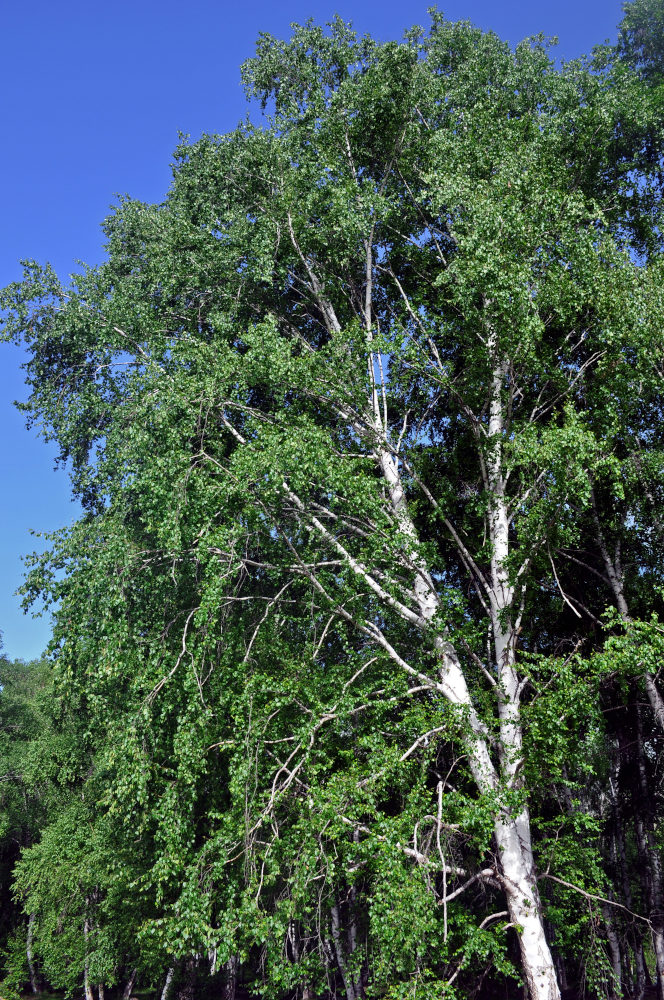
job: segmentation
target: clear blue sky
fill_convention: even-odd
[[[161,201],[168,187],[170,157],[180,131],[191,134],[229,131],[248,110],[239,83],[239,64],[251,54],[259,30],[287,37],[290,23],[311,17],[324,22],[337,13],[380,40],[399,38],[412,23],[427,24],[427,0],[418,5],[397,0],[283,0],[279,2],[225,0],[106,0],[33,0],[31,4],[6,3],[0,20],[3,42],[0,82],[3,151],[0,157],[0,286],[20,277],[19,258],[49,260],[63,277],[75,270],[77,259],[94,265],[104,257],[99,225],[118,192],[147,201]],[[53,470],[54,451],[26,429],[11,401],[24,398],[20,350],[0,344],[0,464],[4,481],[0,535],[0,624],[8,656],[34,658],[47,646],[50,621],[23,616],[14,593],[22,578],[21,556],[41,544],[29,531],[51,531],[75,519],[78,510],[69,500],[67,472]],[[449,19],[468,19],[512,42],[541,31],[559,37],[559,58],[574,58],[606,39],[613,40],[621,15],[621,0],[563,0],[538,6],[527,0],[451,0],[439,6]]]

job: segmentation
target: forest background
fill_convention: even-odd
[[[591,59],[555,66],[543,36],[511,49],[496,36],[430,12],[431,24],[390,45],[355,36],[342,21],[294,28],[289,42],[264,34],[243,69],[244,88],[270,117],[177,146],[170,194],[159,206],[123,197],[104,224],[108,259],[62,284],[53,269],[32,263],[2,294],[6,338],[29,351],[27,415],[67,462],[81,517],[30,559],[24,600],[56,609],[48,661],[2,661],[2,874],[5,989],[54,987],[102,998],[108,989],[235,995],[240,988],[270,996],[509,996],[522,987],[531,998],[664,993],[664,884],[661,861],[661,739],[662,354],[661,205],[664,9],[654,0],[627,5],[616,46],[597,47]]]

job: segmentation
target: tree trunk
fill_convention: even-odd
[[[439,690],[451,703],[462,708],[470,730],[461,737],[473,776],[481,794],[500,792],[501,784],[514,789],[521,762],[521,732],[518,679],[514,665],[514,629],[509,617],[515,593],[509,578],[509,525],[502,454],[502,436],[505,428],[503,391],[508,366],[498,355],[496,331],[489,330],[487,343],[495,365],[489,390],[489,454],[480,458],[489,499],[488,526],[492,546],[490,595],[491,619],[495,636],[497,676],[496,693],[499,708],[501,773],[497,774],[489,752],[486,728],[478,717],[457,652],[445,634],[437,636],[435,646],[441,661]],[[494,828],[510,916],[518,928],[524,975],[532,1000],[560,1000],[553,959],[546,939],[533,866],[529,816],[526,808],[516,817],[500,813],[496,818]],[[417,530],[408,507],[398,455],[390,445],[386,416],[382,413],[375,371],[382,371],[380,357],[373,354],[372,295],[372,234],[366,242],[366,282],[364,314],[369,377],[371,388],[365,417],[375,440],[375,455],[387,489],[395,519],[406,544],[404,567],[413,573],[413,596],[419,613],[402,607],[402,615],[413,624],[426,628],[438,611],[441,604],[429,569],[419,551]],[[354,983],[346,970],[339,939],[339,911],[336,905],[332,909],[332,937],[347,1000],[357,1000]],[[322,295],[320,284],[310,269],[311,288],[331,333],[342,330],[333,307]],[[398,663],[406,665],[376,628],[371,633]],[[352,568],[366,577],[364,567],[357,563]],[[374,581],[371,588],[378,593],[380,588]],[[318,531],[326,531],[312,519]]]
[[[194,1000],[195,996],[196,980],[196,962],[194,958],[189,958],[185,962],[181,980],[178,987],[177,1000]]]
[[[613,814],[613,834],[616,862],[620,875],[623,900],[628,910],[634,911],[634,907],[628,869],[620,789],[616,786],[611,786]],[[633,985],[637,997],[642,997],[649,978],[644,953],[642,940],[635,926],[632,926],[630,935],[635,964],[635,973]]]
[[[34,927],[36,919],[36,915],[33,911],[29,917],[27,933],[26,952],[29,974],[31,991],[35,994],[39,992],[36,974],[34,966],[33,954]]]
[[[122,996],[124,1000],[130,1000],[135,985],[138,969],[134,968],[131,973],[129,978],[124,988]]]
[[[612,973],[612,983],[610,989],[610,995],[613,999],[622,996],[622,963],[620,943],[611,911],[611,908],[606,904],[602,904],[602,912],[606,933]]]
[[[646,672],[643,676],[646,693],[654,715],[656,722],[662,731],[664,731],[664,702],[656,686],[655,681],[651,675]]]
[[[346,964],[341,933],[340,918],[340,913],[338,903],[335,903],[331,908],[331,923],[332,937],[337,964],[341,975],[346,997],[346,1000],[358,1000],[352,975],[349,971]]]
[[[567,972],[564,958],[559,951],[554,951],[553,955],[556,968],[558,984],[563,995],[568,988]]]
[[[354,958],[355,953],[357,949],[357,937],[358,933],[357,924],[357,892],[355,886],[351,885],[348,892],[349,907],[348,944],[348,952],[351,957],[353,970],[352,977],[354,994],[358,998],[362,998],[364,993],[363,976],[363,966],[358,967],[358,965]],[[359,831],[353,831],[353,838],[359,842]]]
[[[222,992],[223,1000],[235,1000],[237,986],[238,956],[234,953],[228,960],[225,966],[225,978]]]
[[[489,497],[487,525],[491,547],[490,583],[488,593],[494,647],[499,723],[500,782],[506,789],[515,790],[522,785],[523,743],[520,703],[521,688],[516,667],[516,628],[513,620],[515,591],[508,569],[510,551],[509,522],[502,448],[505,419],[503,395],[508,369],[506,362],[496,357],[489,397],[488,448],[486,463],[485,484]],[[528,807],[524,807],[516,817],[502,811],[495,819],[494,832],[511,921],[517,929],[523,974],[531,1000],[559,1000],[560,994],[553,958],[545,933],[542,909],[535,875]],[[493,352],[497,343],[495,331],[490,328],[488,343]]]
[[[161,996],[161,1000],[168,1000],[169,995],[171,990],[172,983],[175,972],[174,966],[171,966],[167,972],[166,977],[162,991]]]
[[[495,823],[495,834],[502,870],[502,882],[505,889],[510,917],[517,930],[523,972],[530,1000],[559,1000],[560,996],[553,959],[546,937],[541,916],[541,905],[534,873],[530,837],[529,816],[526,809],[515,818],[498,818]]]
[[[641,869],[644,886],[644,895],[648,902],[656,970],[657,1000],[664,1000],[664,885],[660,852],[655,837],[652,798],[646,769],[641,711],[637,705],[637,754],[641,800],[641,807],[636,818],[637,840],[641,862]]]
[[[85,1000],[94,1000],[93,994],[89,978],[89,966],[88,949],[89,937],[91,930],[91,923],[87,913],[87,908],[90,900],[86,899],[86,914],[84,920],[84,936],[85,946],[84,969],[84,990]]]

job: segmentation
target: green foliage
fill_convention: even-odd
[[[54,604],[53,705],[42,718],[31,693],[0,693],[0,712],[20,720],[22,773],[39,807],[14,876],[17,895],[34,924],[39,967],[52,985],[74,992],[85,975],[111,987],[133,968],[152,983],[169,967],[206,954],[212,978],[237,958],[256,978],[252,988],[276,999],[297,990],[437,1000],[479,989],[484,978],[518,980],[519,924],[504,915],[513,898],[494,839],[498,824],[532,823],[545,912],[571,961],[606,964],[593,907],[579,909],[578,892],[609,889],[601,858],[608,736],[600,705],[607,677],[617,672],[628,686],[662,659],[653,596],[662,508],[661,282],[659,164],[643,144],[662,135],[661,106],[621,51],[556,69],[541,38],[510,48],[495,36],[433,14],[430,32],[413,29],[402,44],[359,40],[339,18],[326,31],[308,22],[285,43],[263,34],[242,75],[247,92],[269,112],[265,125],[179,144],[171,190],[160,206],[122,200],[104,224],[109,259],[62,286],[50,268],[27,262],[23,280],[0,292],[5,337],[29,346],[27,418],[58,444],[86,514],[31,562],[24,598]],[[614,598],[602,552],[625,555],[624,588],[642,620],[608,641],[595,627]],[[452,645],[467,696],[451,685],[444,644]],[[9,981],[18,983],[18,945],[11,946]]]
[[[620,27],[618,50],[622,59],[639,72],[649,83],[662,84],[664,72],[664,7],[660,0],[632,0],[623,5],[624,17]]]

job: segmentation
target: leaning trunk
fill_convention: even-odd
[[[168,1000],[169,995],[170,996],[172,984],[175,972],[175,969],[172,965],[167,972],[166,977],[162,991],[161,996],[161,1000]]]
[[[124,1000],[129,1000],[133,992],[138,972],[137,968],[134,968],[131,973],[129,978],[124,988],[122,996]]]

